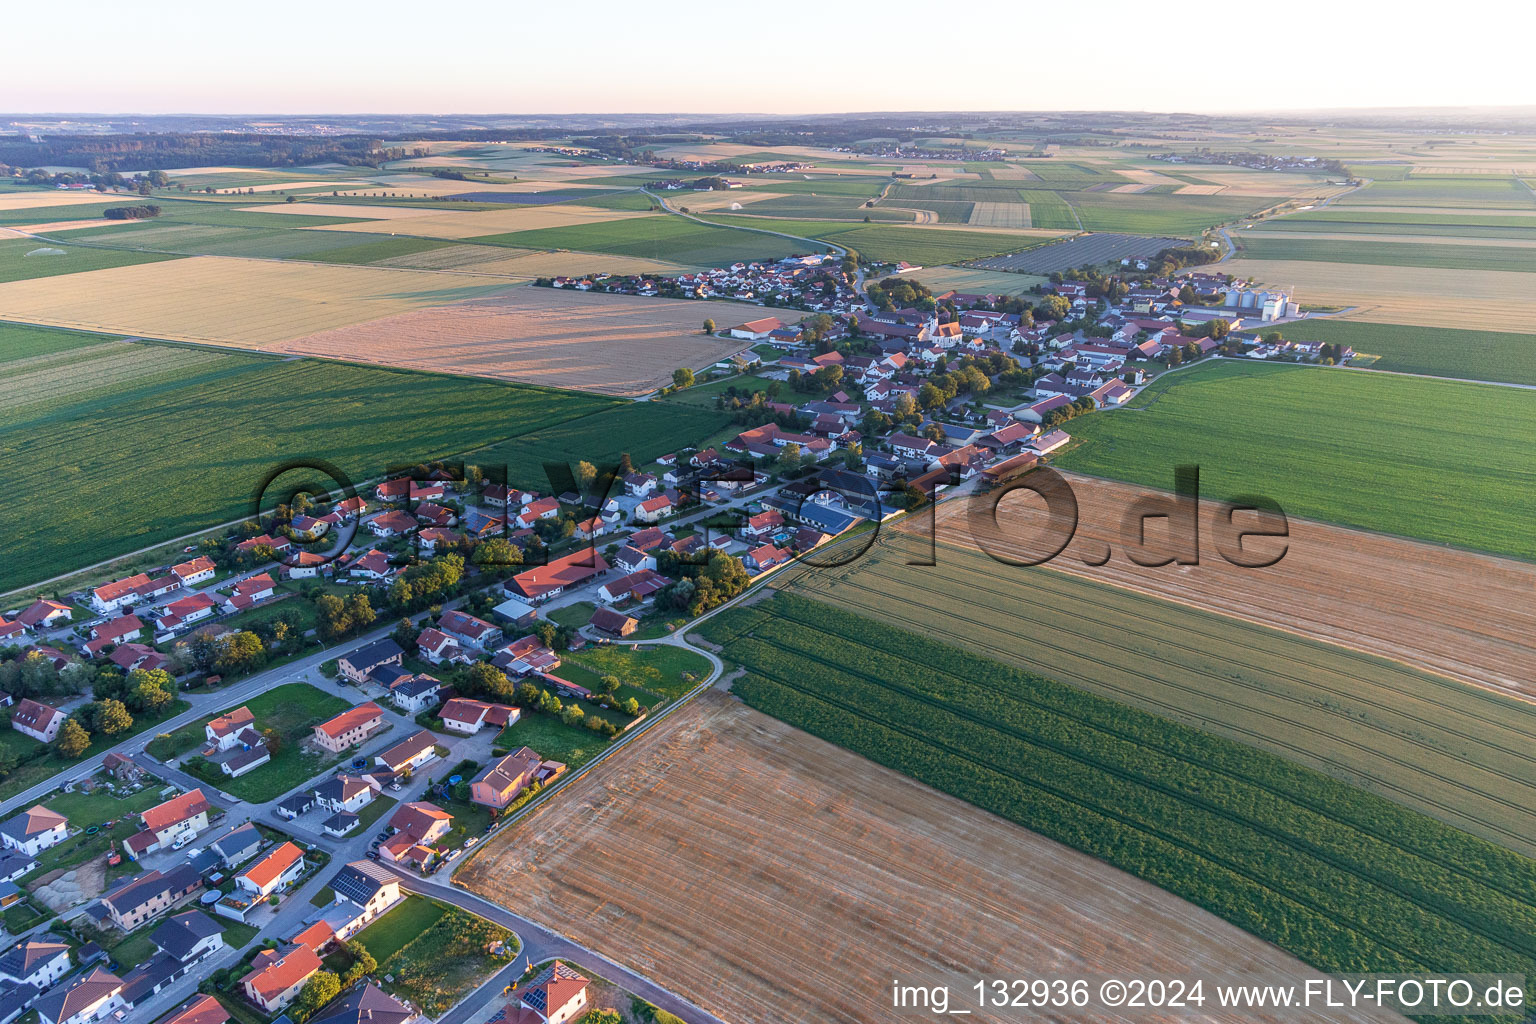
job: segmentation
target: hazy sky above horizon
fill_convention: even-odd
[[[1136,110],[1221,111],[1397,106],[1516,105],[1536,102],[1521,31],[1489,32],[1490,19],[1417,16],[1412,10],[1300,0],[1174,8],[1117,0],[1078,6],[983,1],[957,5],[891,0],[877,6],[795,0],[731,6],[590,0],[580,4],[527,4],[465,0],[439,8],[417,2],[330,5],[273,0],[263,4],[198,6],[130,16],[101,0],[79,0],[60,7],[13,5],[4,16],[7,58],[0,109],[8,112],[263,113],[428,113],[727,112],[816,113],[880,110]]]

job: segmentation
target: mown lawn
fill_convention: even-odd
[[[511,750],[527,745],[543,758],[565,763],[572,771],[595,757],[609,744],[609,740],[581,726],[567,726],[555,716],[535,713],[524,715],[521,720],[506,728],[496,737],[495,746]]]
[[[251,710],[258,730],[270,728],[276,730],[282,742],[269,763],[233,780],[208,761],[196,756],[191,758],[181,767],[206,782],[241,799],[257,803],[272,800],[344,758],[305,752],[302,742],[311,735],[313,726],[352,706],[343,699],[305,683],[290,683],[274,688],[224,712],[246,705]],[[205,720],[181,728],[166,736],[157,736],[148,746],[148,753],[166,762],[198,748],[205,740]]]
[[[642,650],[614,645],[593,647],[565,654],[562,673],[570,663],[579,665],[597,676],[615,675],[623,682],[674,699],[681,696],[709,674],[710,666],[707,660],[694,652],[668,645],[658,645]],[[684,673],[694,676],[691,681],[683,678]],[[643,696],[640,703],[647,704]]]
[[[356,936],[356,940],[366,947],[380,965],[438,921],[447,911],[447,906],[420,896],[410,895]]]
[[[386,990],[416,1003],[430,1017],[438,1017],[477,985],[516,956],[517,939],[506,929],[467,912],[412,895],[407,900],[357,936],[379,964],[377,975],[394,979],[383,983]],[[492,956],[487,949],[500,942],[502,955]]]
[[[1059,467],[1171,490],[1176,465],[1199,465],[1202,496],[1220,500],[1255,494],[1273,499],[1288,514],[1525,558],[1536,558],[1536,535],[1530,530],[1530,496],[1536,488],[1536,455],[1528,441],[1536,435],[1536,393],[1501,387],[1251,361],[1223,360],[1162,377],[1134,400],[1140,411],[1122,410],[1081,417],[1066,426],[1078,443],[1055,457]]]

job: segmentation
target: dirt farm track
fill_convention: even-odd
[[[456,881],[638,969],[728,1021],[884,1022],[900,1018],[888,1006],[890,982],[943,971],[972,976],[990,973],[1263,974],[1303,978],[1307,969],[1289,956],[1151,885],[747,708],[729,695],[711,691],[635,742],[629,750],[496,839],[459,871]],[[1258,1012],[1233,1013],[1210,1008],[1179,1020],[1280,1020]],[[1072,1011],[1072,1022],[1133,1020],[1111,1012]],[[1375,1011],[1313,1020],[1402,1020]]]

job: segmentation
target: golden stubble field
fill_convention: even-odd
[[[1300,962],[1188,903],[1101,863],[711,692],[635,741],[620,758],[573,784],[523,822],[501,833],[456,874],[455,881],[639,970],[725,1020],[870,1024],[895,1020],[888,1003],[892,980],[939,972],[1017,976],[1096,973],[1138,977],[1257,973],[1297,979],[1311,974]],[[1208,1010],[1178,1018],[1191,1021],[1281,1021],[1283,1016]],[[1149,1020],[1116,1013],[1073,1011],[1072,1023]],[[1367,1012],[1351,1015],[1313,1014],[1312,1020],[1401,1021],[1389,1013]]]
[[[1536,295],[1529,274],[1509,271],[1464,270],[1306,261],[1238,259],[1219,264],[1218,270],[1242,278],[1251,277],[1272,287],[1294,288],[1302,304],[1356,307],[1345,319],[1420,326],[1527,332],[1536,320]]]
[[[524,286],[487,296],[417,310],[289,340],[268,349],[291,353],[434,371],[490,377],[625,396],[644,394],[669,383],[673,370],[685,366],[697,370],[751,346],[743,341],[705,336],[701,332],[702,319],[720,310],[697,302],[577,292]],[[801,314],[778,312],[781,319],[794,320]]]
[[[1536,581],[1536,565],[1291,517],[1284,558],[1269,568],[1241,568],[1222,558],[1215,548],[1217,504],[1202,502],[1200,565],[1148,567],[1133,564],[1122,549],[1122,523],[1127,509],[1150,489],[1064,472],[1078,500],[1079,525],[1071,545],[1048,568],[1387,658],[1464,682],[1536,700]],[[1006,497],[997,509],[998,531],[978,535],[968,519],[985,499],[969,498],[941,503],[934,513],[906,521],[897,529],[936,537],[939,542],[1016,557],[1035,549],[1046,535],[1044,505],[1025,492]],[[1096,567],[1085,564],[1107,546],[1114,550],[1109,562]],[[1261,552],[1278,542],[1258,539],[1248,542]],[[1159,536],[1155,519],[1148,526],[1149,538]]]
[[[160,339],[260,348],[328,329],[479,295],[507,285],[494,279],[363,267],[202,256],[0,284],[0,318]]]

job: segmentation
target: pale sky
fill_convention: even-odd
[[[379,113],[763,112],[784,114],[884,110],[1089,110],[1222,111],[1395,106],[1514,105],[1536,103],[1536,79],[1529,75],[1525,5],[1500,13],[1474,3],[1463,16],[1415,8],[1302,0],[1167,5],[1119,0],[1072,4],[993,0],[891,0],[869,5],[830,0],[761,0],[747,3],[478,0],[342,3],[285,0],[137,8],[91,0],[59,5],[11,3],[0,22],[6,57],[0,112]]]

